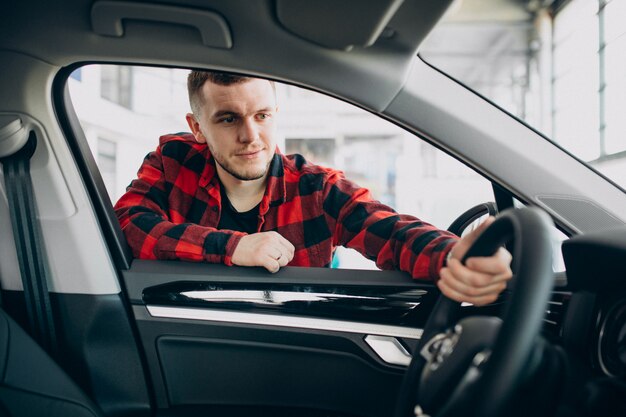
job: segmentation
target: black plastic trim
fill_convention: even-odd
[[[406,273],[399,271],[352,270],[342,269],[285,267],[272,275],[262,268],[236,267],[214,264],[167,261],[135,260],[129,270],[122,273],[131,303],[137,306],[150,305],[198,308],[217,310],[332,319],[336,320],[421,328],[433,306],[439,292],[431,281],[415,281]],[[203,291],[212,289],[230,291],[278,291],[290,293],[296,298],[316,290],[320,294],[318,302],[264,303],[245,302],[233,300],[221,302],[196,299],[180,293],[188,291]],[[497,314],[507,296],[503,296],[491,305],[482,307],[464,306],[461,315],[486,314]],[[334,296],[338,294],[381,298],[367,302],[354,298],[352,300]],[[412,306],[416,301],[420,305]]]
[[[416,288],[431,289],[435,287],[431,281],[423,281],[413,280],[407,273],[399,271],[358,270],[303,267],[283,267],[278,272],[273,274],[260,267],[247,267],[227,266],[220,264],[197,263],[170,261],[144,260],[136,259],[129,270],[122,272],[123,277],[130,301],[134,304],[143,304],[143,292],[146,288],[178,281],[185,281],[205,283],[247,283],[262,284],[317,285],[368,287],[385,287],[392,286],[408,289]]]
[[[114,263],[118,269],[128,269],[132,260],[132,255],[117,219],[112,209],[113,205],[109,197],[95,160],[89,148],[81,126],[73,107],[67,83],[70,74],[77,68],[82,67],[81,63],[61,69],[54,80],[52,89],[54,110],[61,128],[63,132],[79,170],[88,192]]]
[[[423,324],[436,299],[438,292],[432,282],[412,280],[408,274],[398,271],[380,271],[315,268],[285,267],[273,275],[261,268],[229,267],[225,265],[163,261],[135,260],[130,270],[122,272],[132,304],[145,304],[167,306],[195,307],[236,311],[316,317],[372,323],[417,327]],[[216,300],[214,295],[207,295],[205,299],[182,293],[200,291],[221,292],[228,300]],[[233,298],[233,294],[241,295],[240,299]]]
[[[133,323],[126,314],[123,300],[120,294],[108,295],[93,295],[49,293],[53,314],[58,327],[58,352],[55,359],[63,369],[98,405],[106,416],[111,417],[133,416],[148,417],[151,413],[151,394],[147,379],[142,362],[141,353],[133,333]],[[24,292],[19,291],[4,291],[4,310],[8,313],[22,326],[26,320]]]
[[[512,194],[507,190],[498,184],[492,181],[492,187],[494,194],[496,205],[498,212],[500,212],[510,208],[514,208],[514,200]]]
[[[177,281],[172,283],[151,287],[144,290],[143,301],[148,305],[194,307],[271,314],[279,314],[326,318],[400,326],[419,327],[424,323],[437,296],[437,292],[418,287],[414,288],[387,286],[373,286],[317,285],[240,283],[226,283]]]

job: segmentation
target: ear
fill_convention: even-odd
[[[186,113],[186,120],[193,135],[198,143],[207,143],[206,138],[200,129],[200,125],[193,113]]]

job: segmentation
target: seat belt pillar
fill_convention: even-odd
[[[35,151],[37,144],[37,139],[34,131],[30,131],[26,144],[18,152],[0,159],[3,167],[4,179],[12,226],[21,275],[23,284],[26,307],[32,336],[44,349],[54,356],[56,352],[56,335],[47,282],[49,274],[42,232],[35,205],[35,197],[30,172],[30,160]]]

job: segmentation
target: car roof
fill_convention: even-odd
[[[326,0],[322,1],[280,1],[263,0],[206,1],[173,0],[164,5],[153,2],[131,3],[110,1],[70,0],[61,3],[41,1],[11,2],[3,7],[5,19],[0,30],[0,49],[15,50],[54,65],[65,66],[77,62],[127,62],[214,68],[259,75],[297,83],[333,93],[373,109],[383,109],[400,89],[420,44],[445,11],[451,1],[426,2],[414,0],[403,1],[395,0],[364,2]],[[186,13],[206,13],[190,25],[161,22],[165,18],[176,23],[176,12],[183,21]],[[209,47],[203,43],[202,30],[207,33]],[[228,38],[229,42],[223,44],[222,37]],[[359,88],[365,84],[371,88]]]

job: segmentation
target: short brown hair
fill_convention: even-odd
[[[192,70],[189,74],[187,80],[187,86],[190,105],[192,112],[197,115],[203,102],[202,94],[200,93],[203,86],[207,81],[220,85],[227,86],[247,82],[255,78],[225,72],[204,70]],[[270,83],[275,92],[275,86],[273,81],[269,80]]]

